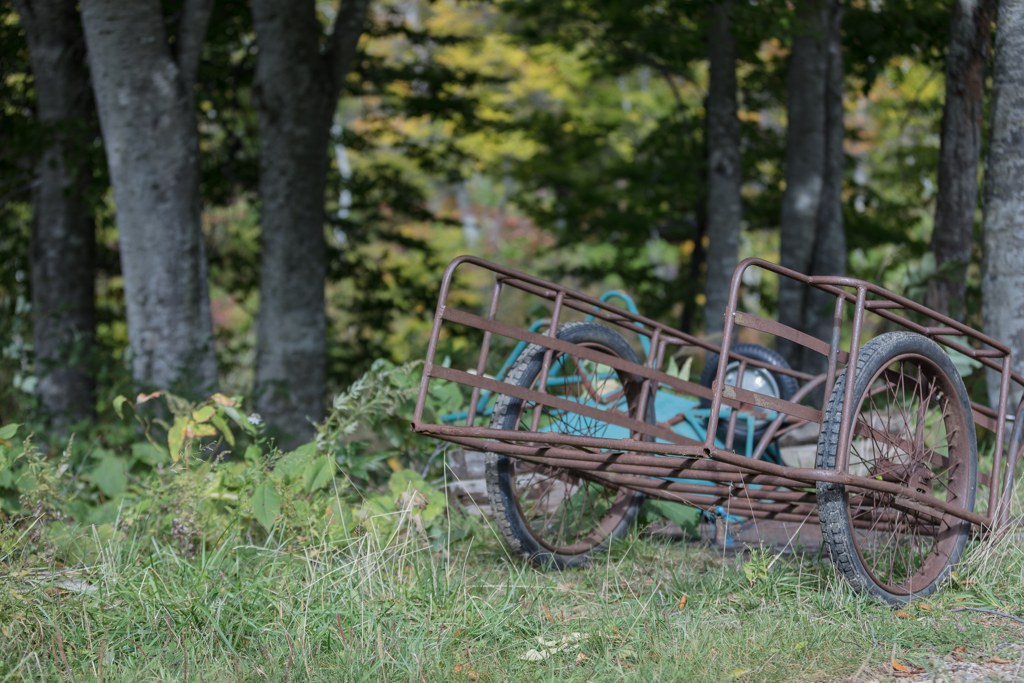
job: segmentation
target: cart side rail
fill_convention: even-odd
[[[1011,350],[1004,344],[960,322],[870,282],[854,278],[830,276],[808,276],[759,258],[748,258],[738,264],[732,279],[723,335],[723,346],[730,345],[737,325],[780,337],[828,357],[828,371],[825,386],[825,402],[829,397],[841,364],[846,366],[848,372],[836,470],[846,469],[845,457],[852,441],[850,413],[854,408],[851,402],[857,358],[865,316],[869,312],[882,319],[929,338],[947,349],[962,354],[999,373],[1001,378],[998,406],[994,409],[971,402],[973,422],[995,434],[995,452],[992,475],[979,477],[980,482],[989,488],[988,508],[990,522],[1007,523],[1016,463],[1024,443],[1024,397],[1019,404],[1015,414],[1007,413],[1011,381],[1024,389],[1024,377],[1011,370]],[[831,341],[825,342],[777,322],[738,310],[739,295],[745,271],[752,267],[763,269],[833,295],[836,299]],[[846,351],[841,348],[847,303],[854,304],[850,349]],[[933,321],[931,325],[921,324],[905,317],[909,311]],[[1004,443],[1007,421],[1015,425],[1008,445]],[[966,337],[982,348],[975,348],[949,337]],[[724,380],[724,369],[719,367],[718,384]],[[712,422],[716,422],[716,405],[712,405]]]

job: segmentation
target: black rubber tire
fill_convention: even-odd
[[[585,552],[571,555],[554,552],[544,547],[532,533],[516,502],[512,478],[513,461],[509,456],[487,452],[485,459],[485,473],[489,503],[499,530],[511,549],[539,568],[568,569],[588,566],[592,556],[607,550],[611,542],[624,536],[634,522],[644,499],[644,495],[636,492],[621,521],[603,542]],[[594,343],[603,345],[621,358],[639,364],[643,363],[628,342],[616,332],[600,324],[589,322],[571,322],[561,326],[557,335],[558,339],[577,344]],[[521,354],[510,370],[505,381],[523,387],[530,387],[541,370],[545,348],[530,344]],[[496,401],[490,424],[491,429],[516,430],[523,400],[502,394]],[[646,413],[648,423],[654,424],[654,400],[650,397]]]
[[[858,593],[875,597],[886,603],[897,606],[934,593],[960,560],[969,538],[971,523],[960,520],[954,547],[943,569],[929,584],[908,594],[894,593],[879,585],[865,566],[856,544],[850,516],[846,485],[819,482],[816,486],[820,523],[825,545],[835,566]],[[859,411],[864,394],[876,373],[898,356],[905,354],[919,355],[933,362],[946,377],[953,388],[967,422],[966,432],[968,464],[966,510],[974,511],[977,480],[977,445],[969,397],[961,376],[948,356],[939,345],[921,335],[904,330],[881,335],[865,344],[859,351],[853,401]],[[832,470],[835,466],[846,382],[845,368],[838,376],[828,401],[820,432],[815,468]]]
[[[731,352],[755,360],[786,369],[792,369],[786,360],[779,354],[773,350],[757,344],[741,343],[731,345]],[[781,399],[788,400],[797,392],[799,387],[796,378],[785,374],[772,372],[771,374],[779,388]],[[719,359],[719,354],[710,352],[699,379],[699,384],[710,389],[716,378]],[[734,439],[734,445],[744,444],[747,437],[747,430],[745,422],[738,419]],[[728,422],[719,420],[717,436],[724,444],[728,435]],[[755,446],[767,430],[766,425],[754,431],[754,440]],[[701,408],[710,408],[711,400],[701,398],[700,403]]]

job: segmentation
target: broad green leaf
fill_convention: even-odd
[[[297,478],[310,461],[310,454],[296,450],[283,455],[274,466],[274,476],[279,479],[286,480],[290,482]]]
[[[238,410],[234,407],[228,406],[222,406],[225,413],[230,418],[237,424],[244,429],[248,430],[252,425],[248,423],[247,418]]]
[[[118,395],[113,401],[113,407],[119,418],[123,418],[123,407],[124,403],[128,401],[127,397],[122,395]]]
[[[693,362],[693,356],[689,356],[682,366],[679,370],[676,376],[680,379],[684,381],[689,381]]]
[[[375,494],[367,497],[363,505],[357,510],[357,514],[361,519],[365,519],[373,515],[386,515],[395,511],[395,502],[393,497],[380,494]]]
[[[972,374],[977,369],[982,367],[982,363],[954,349],[946,347],[945,350],[948,355],[961,376],[965,378]],[[963,346],[970,347],[969,339],[965,336],[948,337],[949,340],[958,343]]]
[[[16,433],[18,428],[20,427],[20,423],[11,423],[0,428],[0,439],[8,440],[14,437]]]
[[[231,446],[235,446],[235,440],[232,432],[223,418],[218,414],[214,414],[211,419],[212,424],[219,430],[226,440]]]
[[[224,470],[219,470],[209,479],[209,483],[203,492],[204,496],[209,498],[225,500],[237,500],[238,496],[229,486],[230,478],[230,474]]]
[[[271,480],[266,479],[256,487],[250,500],[251,511],[263,527],[269,531],[280,511],[281,498]]]
[[[396,497],[406,492],[416,491],[423,496],[427,503],[426,507],[418,513],[424,523],[429,523],[444,511],[447,501],[445,494],[434,490],[416,471],[404,469],[393,473],[389,480],[389,489]]]
[[[143,441],[134,443],[131,446],[133,457],[140,462],[142,462],[152,467],[160,464],[170,462],[167,453],[160,447],[152,443]]]
[[[192,416],[197,423],[204,423],[209,421],[216,413],[215,407],[211,405],[207,405],[193,411]]]
[[[316,441],[311,441],[296,448],[294,452],[297,454],[308,457],[315,455],[316,451]]]
[[[390,491],[396,496],[410,489],[417,490],[424,493],[431,491],[430,487],[422,478],[418,473],[410,469],[403,469],[393,473],[389,480],[388,486]]]
[[[420,516],[424,524],[429,524],[440,515],[443,513],[447,505],[447,499],[444,493],[439,491],[431,490],[425,494],[427,501],[427,507],[421,511]]]
[[[262,457],[262,453],[259,447],[254,444],[251,444],[247,446],[243,457],[246,462],[254,464],[259,464]]]
[[[686,532],[692,535],[698,533],[700,512],[695,508],[678,503],[653,499],[648,499],[645,504],[650,509],[659,516],[677,524]]]
[[[410,432],[409,422],[399,420],[383,422],[382,429],[384,434],[395,448],[400,448],[403,444],[406,437]]]
[[[172,426],[168,432],[168,442],[171,459],[176,462],[181,458],[181,452],[184,440],[184,433],[188,422],[186,418],[180,417],[176,417]]]
[[[121,459],[114,455],[108,453],[100,458],[98,466],[89,473],[89,479],[109,498],[113,498],[123,493],[127,486],[126,465]]]
[[[310,493],[319,489],[329,484],[334,479],[335,466],[334,459],[330,456],[323,456],[308,464],[303,473],[303,485],[305,490]]]

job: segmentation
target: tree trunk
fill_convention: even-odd
[[[732,0],[724,0],[712,8],[713,23],[708,35],[709,69],[709,87],[706,111],[709,155],[708,204],[708,228],[709,240],[705,286],[705,331],[708,336],[721,334],[724,322],[723,315],[727,305],[731,278],[738,261],[742,208],[740,191],[742,179],[739,145],[740,129],[737,116],[736,45],[731,29]]]
[[[217,385],[217,365],[214,351],[204,243],[200,224],[199,149],[193,90],[202,46],[213,0],[184,0],[173,52],[165,32],[165,20],[158,0],[81,0],[82,14],[97,105],[117,211],[118,236],[127,308],[127,321],[134,381],[142,388],[167,388],[190,396],[208,392]]]
[[[825,105],[825,169],[816,222],[813,258],[808,274],[840,276],[846,274],[847,252],[842,201],[843,171],[845,159],[843,143],[845,134],[843,97],[844,91],[844,69],[841,38],[842,10],[839,2],[832,2],[829,8]],[[835,297],[814,288],[808,288],[805,297],[802,330],[826,342],[831,339]],[[800,366],[804,371],[817,374],[827,371],[827,359],[819,353],[803,348]],[[820,403],[824,395],[820,392],[812,402]]]
[[[95,381],[89,366],[94,339],[95,315],[94,260],[95,242],[94,221],[83,205],[82,192],[91,172],[87,165],[73,160],[89,142],[93,103],[85,62],[85,43],[75,0],[15,0],[15,6],[26,33],[36,91],[37,117],[53,138],[39,160],[32,198],[31,274],[33,310],[33,339],[39,383],[37,388],[43,410],[59,423],[93,416],[95,409]]]
[[[781,265],[801,273],[809,273],[814,260],[816,231],[826,171],[826,97],[828,69],[828,7],[824,1],[805,0],[798,4],[797,21],[788,71],[786,185],[781,214]],[[779,319],[782,324],[802,330],[807,287],[786,278],[780,278],[778,301]],[[777,342],[779,352],[796,368],[802,363],[802,347],[780,338]]]
[[[931,246],[937,269],[928,286],[926,304],[937,311],[962,321],[965,313],[966,268],[970,261],[978,192],[977,170],[980,157],[986,71],[990,50],[991,25],[995,12],[996,0],[957,0],[953,5],[950,42],[946,63],[946,92],[942,123],[936,211]]]
[[[1021,114],[1024,110],[1024,0],[1000,0],[997,21],[990,132],[984,179],[984,210],[983,215],[984,249],[982,268],[983,316],[985,333],[1010,347],[1013,357],[1013,370],[1024,373],[1024,118]],[[999,390],[999,373],[987,370],[990,405],[997,405]],[[1017,388],[1009,409],[1014,411],[1021,392]]]
[[[312,424],[322,417],[325,386],[326,345],[325,294],[326,258],[324,200],[330,127],[339,94],[353,62],[356,47],[364,25],[369,0],[344,0],[325,53],[319,51],[321,31],[313,0],[253,0],[253,15],[259,48],[254,87],[260,132],[260,176],[262,253],[256,377],[256,404],[267,423],[279,433],[283,447],[290,447],[313,436]]]

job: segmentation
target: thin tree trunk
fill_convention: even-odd
[[[690,255],[687,271],[680,271],[678,280],[681,281],[681,298],[684,303],[680,321],[679,331],[692,335],[694,326],[695,312],[697,308],[697,298],[701,285],[701,270],[705,263],[705,254],[704,239],[706,235],[707,227],[703,204],[698,204],[695,212],[693,230],[694,248]]]
[[[254,89],[260,132],[260,176],[262,253],[256,377],[256,404],[267,423],[279,433],[286,448],[312,436],[312,423],[322,418],[325,387],[326,343],[325,294],[326,258],[324,200],[330,127],[339,94],[353,62],[357,43],[364,27],[369,0],[344,0],[325,53],[320,52],[321,29],[313,0],[253,0],[253,15],[259,48]]]
[[[1024,25],[1024,0],[1000,0],[996,31],[990,135],[985,168],[983,225],[984,245],[982,276],[984,332],[1011,348],[1014,371],[1024,373],[1024,115]],[[995,407],[999,391],[999,373],[989,370],[987,380],[990,404]],[[1020,392],[1018,388],[1009,408],[1014,411]]]
[[[826,172],[826,99],[828,64],[828,12],[826,3],[816,0],[805,0],[798,4],[797,21],[788,71],[788,117],[786,163],[786,185],[781,216],[781,266],[803,273],[808,273],[813,265],[818,218]],[[780,278],[778,301],[780,323],[802,330],[807,287],[786,278]],[[780,338],[777,343],[779,352],[796,368],[802,361],[802,347]]]
[[[945,88],[946,92],[942,123],[936,211],[931,247],[938,270],[929,282],[926,300],[927,306],[963,321],[967,266],[970,262],[978,194],[978,164],[980,158],[986,72],[990,51],[991,27],[995,12],[996,0],[956,0],[953,4],[950,43],[946,61]]]
[[[217,365],[214,351],[204,244],[200,226],[199,149],[193,87],[213,0],[184,0],[173,52],[165,31],[165,21],[159,0],[82,0],[82,14],[97,105],[117,210],[118,235],[127,307],[128,331],[134,380],[142,387],[168,388],[191,396],[212,390],[217,385]]]
[[[742,173],[739,147],[740,129],[737,116],[736,43],[731,30],[732,0],[724,0],[712,8],[713,23],[708,35],[709,67],[709,87],[706,110],[709,153],[708,206],[708,229],[709,241],[705,282],[705,332],[709,336],[722,334],[723,315],[727,305],[731,278],[738,261],[739,241],[742,215],[741,192]]]
[[[844,91],[844,70],[841,35],[842,11],[839,2],[831,2],[829,9],[827,56],[827,85],[825,95],[825,170],[816,223],[813,258],[808,274],[837,276],[846,275],[847,251],[842,201],[842,190],[845,155],[843,146],[845,133],[843,97]],[[833,296],[813,288],[808,288],[804,303],[802,330],[822,340],[831,340],[835,300]],[[827,371],[827,358],[804,347],[800,366],[805,372],[820,373]],[[817,403],[824,397],[822,393],[814,397]]]
[[[75,0],[15,0],[15,6],[26,33],[36,90],[37,117],[53,140],[40,158],[32,194],[33,213],[31,247],[33,338],[39,383],[37,388],[43,410],[60,423],[92,416],[95,410],[95,381],[89,365],[94,341],[95,312],[94,263],[95,240],[94,221],[83,205],[82,194],[90,169],[85,164],[74,161],[88,141],[94,108],[85,62],[85,42]]]

